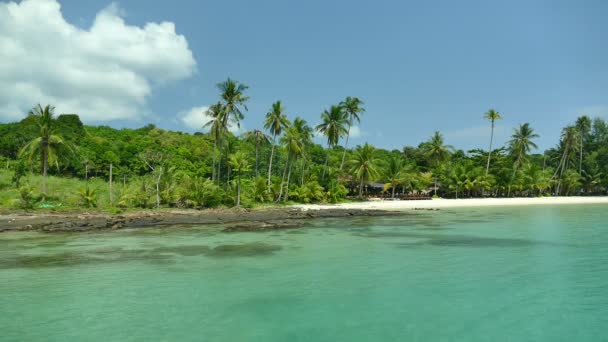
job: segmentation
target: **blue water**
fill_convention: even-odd
[[[219,227],[189,227],[83,234],[48,235],[32,233],[0,234],[0,341],[599,341],[608,339],[608,206],[573,206],[460,209],[415,213],[402,217],[315,221],[303,229],[258,233],[222,233]]]

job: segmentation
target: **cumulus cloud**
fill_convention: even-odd
[[[57,113],[78,113],[84,121],[139,120],[146,114],[146,102],[154,87],[190,77],[196,70],[196,63],[185,37],[176,33],[174,24],[170,22],[147,23],[142,27],[129,25],[123,20],[124,13],[115,3],[98,13],[89,29],[82,29],[66,21],[61,12],[61,5],[55,0],[25,0],[19,3],[14,2],[0,3],[0,120],[14,120],[20,118],[37,103],[56,105]]]
[[[186,111],[180,112],[178,116],[181,123],[185,128],[191,131],[203,131],[202,127],[209,121],[210,117],[206,115],[206,113],[209,107],[207,106],[198,106]],[[235,135],[240,133],[244,131],[244,127],[242,123],[241,123],[240,127],[233,123],[229,123],[228,130]]]
[[[350,138],[359,138],[363,136],[364,135],[359,126],[352,126],[350,129]]]

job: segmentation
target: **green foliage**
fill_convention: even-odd
[[[19,196],[18,204],[20,208],[26,210],[33,209],[35,204],[39,202],[40,197],[35,195],[33,187],[25,185],[19,188]]]
[[[93,188],[90,187],[88,183],[85,187],[79,189],[78,194],[79,197],[81,202],[81,205],[86,208],[96,208],[97,206],[97,190]]]

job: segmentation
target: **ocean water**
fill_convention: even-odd
[[[599,341],[608,339],[608,206],[575,205],[460,209],[413,213],[402,217],[319,220],[302,229],[255,233],[222,233],[220,227],[188,227],[82,234],[47,235],[34,233],[0,234],[0,341]]]

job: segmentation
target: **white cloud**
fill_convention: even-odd
[[[180,120],[183,125],[189,129],[194,130],[202,130],[202,128],[208,120],[207,119],[205,113],[208,109],[208,107],[194,107],[188,111],[182,112],[179,115]]]
[[[147,99],[155,86],[188,78],[196,71],[196,62],[185,38],[177,34],[172,22],[148,23],[141,27],[126,24],[122,17],[124,13],[115,3],[98,13],[91,27],[87,30],[79,28],[63,19],[60,4],[55,0],[25,0],[19,3],[12,2],[0,3],[0,120],[12,120],[20,118],[37,103],[55,105],[58,113],[78,113],[84,121],[137,120],[145,116]]]
[[[205,114],[209,107],[205,106],[200,106],[198,107],[194,107],[189,110],[185,111],[179,113],[178,117],[182,124],[188,129],[192,131],[203,131],[202,127],[209,121],[210,117]],[[241,122],[240,127],[234,123],[229,123],[228,130],[235,135],[244,132],[245,128]],[[209,131],[206,128],[205,131]]]
[[[363,136],[364,134],[361,130],[359,126],[352,126],[350,129],[350,138],[359,138]]]

